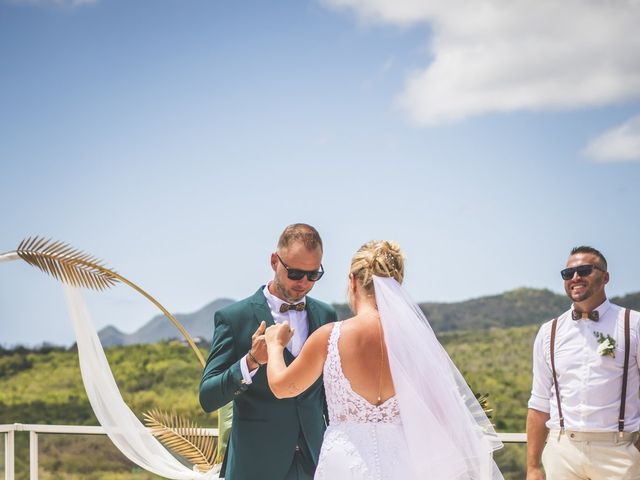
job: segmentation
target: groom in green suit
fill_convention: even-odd
[[[267,326],[287,321],[294,330],[294,336],[284,353],[287,365],[297,356],[308,336],[320,326],[336,320],[336,313],[330,306],[306,296],[324,272],[321,262],[323,252],[321,239],[315,228],[305,224],[293,224],[286,228],[279,239],[276,252],[271,255],[271,266],[274,271],[274,279],[267,285],[259,288],[255,294],[215,313],[213,342],[200,385],[200,403],[205,411],[212,412],[233,400],[233,420],[228,448],[223,462],[222,471],[226,480],[309,480],[313,478],[325,429],[324,408],[325,400],[321,376],[310,389],[297,397],[279,400],[270,392],[264,366],[268,360],[264,335]]]

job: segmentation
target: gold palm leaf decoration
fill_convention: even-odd
[[[35,236],[24,239],[15,252],[7,252],[0,255],[0,261],[13,260],[17,256],[33,266],[62,282],[75,286],[101,291],[109,288],[120,282],[129,286],[144,296],[161,310],[183,335],[203,368],[205,364],[205,360],[191,337],[177,319],[154,298],[141,288],[113,270],[104,266],[103,262],[88,254],[76,249],[65,243]],[[217,442],[202,429],[186,420],[155,410],[144,413],[145,421],[154,434],[165,446],[194,464],[203,472],[212,468],[217,455],[220,462],[223,452],[217,452]],[[229,428],[228,424],[220,425],[220,433]],[[219,410],[219,415],[231,407],[226,406]],[[228,413],[224,413],[225,418],[230,422]]]
[[[16,251],[19,256],[29,264],[38,268],[44,272],[65,283],[78,287],[83,287],[101,291],[114,285],[119,281],[116,273],[105,267],[101,261],[70,246],[61,242],[55,242],[37,237],[29,237],[21,242]]]
[[[152,434],[169,449],[198,467],[198,471],[205,472],[213,468],[216,455],[216,443],[213,436],[207,434],[206,430],[199,427],[194,423],[173,414],[154,409],[144,414],[146,426],[150,428]]]
[[[182,334],[189,344],[204,369],[205,363],[202,354],[191,337],[177,319],[164,307],[143,289],[111,269],[104,266],[102,262],[92,256],[74,248],[65,243],[54,241],[36,236],[27,238],[22,241],[15,253],[29,264],[38,268],[44,272],[65,283],[100,291],[109,288],[119,282],[126,284],[144,296],[161,310]]]
[[[477,400],[484,412],[488,419],[492,420],[493,412],[493,408],[491,408],[489,400],[489,393],[475,393],[476,400]]]

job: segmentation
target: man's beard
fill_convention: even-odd
[[[571,300],[578,303],[587,300],[596,294],[602,284],[602,279],[596,279],[585,287],[583,292],[574,294],[570,288],[568,294],[568,295]]]
[[[295,303],[301,300],[304,296],[304,294],[298,297],[291,296],[291,292],[288,292],[280,281],[276,278],[274,281],[275,288],[281,298],[289,303]]]

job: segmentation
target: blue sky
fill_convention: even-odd
[[[637,254],[640,165],[640,49],[638,2],[537,1],[503,2],[343,0],[274,2],[61,0],[0,0],[0,197],[3,207],[0,252],[13,250],[26,235],[43,235],[67,242],[98,257],[147,290],[173,312],[193,312],[218,297],[243,298],[271,277],[268,259],[283,226],[300,220],[317,226],[325,241],[325,277],[314,287],[316,298],[343,303],[348,260],[361,243],[384,237],[398,241],[407,255],[407,288],[418,301],[457,301],[526,286],[561,291],[559,272],[572,245],[587,243],[600,248],[608,258],[612,275],[608,291],[613,295],[639,291],[640,258]],[[73,339],[59,284],[22,262],[0,264],[0,344],[70,343]],[[156,313],[155,308],[122,285],[106,293],[87,295],[94,322],[132,332]]]

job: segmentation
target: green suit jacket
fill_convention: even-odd
[[[283,479],[292,463],[296,447],[301,439],[306,444],[301,446],[310,456],[316,466],[325,428],[324,411],[325,396],[321,377],[306,391],[298,397],[278,400],[270,391],[267,380],[265,367],[260,367],[249,385],[244,383],[239,362],[250,349],[252,335],[264,319],[268,326],[275,324],[261,287],[254,295],[217,311],[214,318],[214,329],[212,345],[200,384],[200,403],[205,411],[212,412],[233,400],[233,420],[229,444],[223,466],[226,480],[276,480]],[[306,302],[309,335],[322,325],[337,320],[336,313],[329,305],[307,297]],[[285,363],[290,364],[294,357],[285,348]]]

